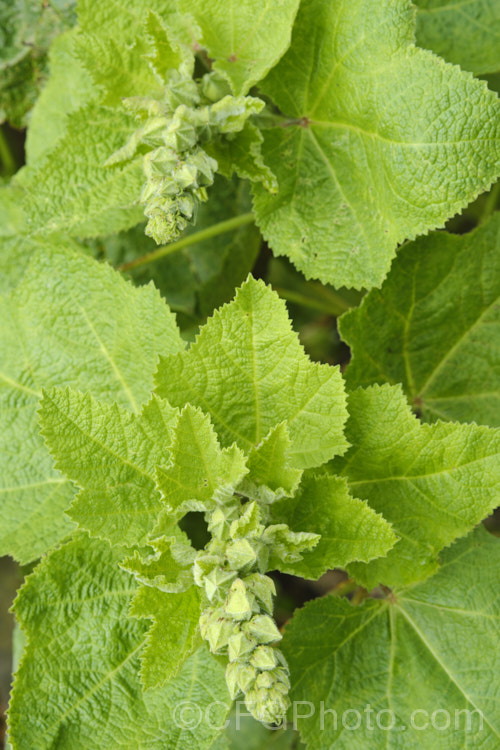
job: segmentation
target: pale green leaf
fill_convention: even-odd
[[[344,568],[354,561],[367,561],[386,555],[397,540],[390,524],[370,508],[367,503],[351,496],[345,478],[325,475],[322,476],[309,472],[304,475],[298,493],[292,498],[287,498],[274,505],[271,509],[273,523],[286,523],[293,532],[311,532],[320,534],[321,538],[314,548],[303,553],[303,560],[289,564],[278,563],[277,568],[283,572],[309,579],[316,580],[329,569]]]
[[[181,701],[191,700],[202,712],[214,701],[221,701],[217,708],[222,717],[229,707],[223,668],[204,648],[200,649],[183,664],[178,674],[161,688],[143,694],[139,676],[141,651],[144,647],[147,624],[127,616],[131,598],[137,589],[133,577],[118,568],[119,554],[105,543],[91,540],[82,534],[47,557],[28,579],[15,604],[16,613],[29,640],[16,679],[10,711],[10,737],[14,750],[33,748],[48,750],[57,746],[80,750],[95,749],[97,727],[99,748],[155,750],[178,747],[194,750],[209,747],[218,731],[205,722],[195,729],[182,726],[176,719],[175,709]],[[213,710],[213,725],[224,723],[214,715]]]
[[[353,358],[345,373],[347,387],[376,383],[401,383],[411,403],[428,422],[440,419],[482,423],[500,427],[500,213],[486,224],[464,236],[436,233],[408,244],[401,249],[381,290],[373,290],[364,299],[360,307],[345,314],[340,321],[340,333],[352,348]]]
[[[215,60],[213,68],[223,74],[231,84],[235,94],[245,94],[256,83],[261,80],[280,58],[289,46],[292,26],[300,0],[276,0],[270,4],[267,0],[218,0],[208,4],[203,0],[178,0],[179,10],[189,13],[201,31],[201,37],[197,41],[207,48],[210,57]]]
[[[247,472],[245,457],[240,449],[235,446],[221,450],[209,417],[188,403],[182,410],[173,429],[173,436],[170,451],[171,456],[169,465],[157,469],[157,485],[168,513],[195,510],[199,511],[213,509],[216,503],[226,497],[232,497],[235,488]]]
[[[143,30],[144,23],[150,11],[156,12],[163,20],[167,20],[169,15],[177,15],[176,0],[130,0],[126,5],[120,0],[108,0],[104,3],[97,3],[93,0],[78,0],[78,17],[79,25],[84,32],[95,33],[122,39],[124,44],[131,43]]]
[[[251,449],[247,462],[249,473],[240,487],[240,491],[247,496],[266,503],[275,501],[285,497],[290,497],[294,495],[300,482],[302,472],[290,466],[290,454],[291,442],[287,428],[286,423],[281,423],[271,430],[258,446]]]
[[[53,42],[49,54],[50,75],[31,113],[26,142],[26,160],[29,165],[33,165],[47,152],[51,150],[66,131],[67,116],[95,97],[96,92],[89,75],[74,52],[73,47],[77,30],[73,29],[64,33]]]
[[[311,362],[305,354],[287,316],[285,304],[265,284],[250,277],[236,293],[235,300],[218,311],[210,318],[189,350],[181,355],[161,359],[157,376],[157,392],[173,405],[181,407],[187,402],[199,407],[210,416],[223,446],[231,445],[234,441],[247,452],[258,445],[273,427],[286,420],[292,444],[290,450],[291,462],[296,469],[319,465],[347,448],[342,429],[346,418],[345,395],[339,369]]]
[[[346,476],[351,494],[364,500],[391,523],[399,539],[387,556],[368,563],[352,563],[348,570],[357,581],[369,589],[381,583],[391,587],[425,579],[437,569],[440,551],[457,538],[466,534],[498,505],[500,493],[500,431],[480,426],[449,423],[421,424],[411,412],[400,388],[376,385],[366,389],[358,389],[349,395],[349,417],[345,435],[353,447],[344,457],[333,460],[332,470]]]
[[[96,396],[136,411],[149,397],[159,352],[173,352],[183,347],[173,316],[153,287],[135,289],[110,268],[74,253],[54,248],[49,254],[39,252],[33,259],[23,281],[9,297],[0,298],[2,326],[0,334],[0,392],[2,420],[0,435],[2,471],[0,489],[3,522],[0,543],[2,554],[11,554],[24,563],[35,559],[67,534],[74,526],[63,513],[70,503],[73,493],[71,483],[55,470],[43,440],[38,434],[36,411],[42,388],[63,385],[92,392]]]
[[[235,172],[239,177],[248,179],[253,182],[261,182],[266,189],[276,193],[278,189],[277,181],[274,175],[265,163],[262,154],[263,137],[259,128],[251,122],[247,121],[244,127],[240,132],[232,134],[224,138],[210,142],[205,146],[208,154],[217,160],[219,172],[230,178]]]
[[[177,524],[175,518],[163,518],[164,522],[160,523],[162,536],[148,540],[148,547],[141,550],[135,550],[133,556],[126,559],[121,565],[124,569],[134,574],[137,580],[146,585],[167,593],[181,593],[187,590],[193,583],[193,577],[191,566],[196,556],[196,551],[191,545],[186,535]],[[159,534],[159,527],[155,530]]]
[[[16,128],[26,127],[29,112],[48,77],[47,52],[53,40],[63,31],[75,23],[75,0],[54,0],[49,3],[42,0],[2,0],[0,8],[0,122],[7,118]]]
[[[255,184],[255,207],[259,225],[276,255],[287,255],[304,274],[338,286],[371,287],[380,284],[388,271],[398,243],[441,225],[491,184],[500,172],[500,101],[483,83],[414,45],[414,10],[408,0],[353,0],[349,2],[303,1],[297,16],[290,49],[261,87],[276,103],[286,118],[265,132],[264,161],[277,176],[280,192],[274,197]]]
[[[417,40],[418,44],[437,53],[449,62],[457,64],[463,68],[477,74],[500,71],[500,6],[496,0],[413,0],[418,9],[417,20]]]
[[[68,511],[70,517],[93,535],[119,545],[142,544],[154,526],[162,505],[154,480],[156,466],[168,460],[172,429],[177,412],[167,403],[155,398],[147,404],[139,415],[114,403],[110,404],[93,399],[89,393],[84,394],[67,388],[54,388],[44,391],[40,409],[40,422],[44,439],[53,458],[55,467],[82,489]]]
[[[299,731],[309,750],[423,750],[454,750],[458,748],[497,748],[500,740],[500,714],[498,704],[497,677],[500,666],[497,644],[500,613],[498,570],[500,563],[500,541],[480,528],[445,552],[439,572],[427,582],[399,591],[382,601],[370,600],[355,608],[346,600],[331,596],[315,600],[298,612],[286,629],[282,646],[291,668],[292,700],[310,702],[297,705],[297,713],[311,717],[298,719]]]
[[[68,115],[65,134],[58,142],[55,148],[47,153],[34,167],[27,170],[22,183],[25,191],[24,206],[30,232],[45,235],[63,231],[71,236],[92,237],[126,229],[138,223],[143,218],[142,209],[136,205],[143,181],[142,163],[140,159],[121,166],[105,167],[104,163],[110,155],[126,141],[136,127],[135,119],[122,109],[112,110],[94,102],[79,110]]]
[[[150,586],[143,586],[138,589],[131,606],[130,614],[140,618],[147,618],[154,621],[146,639],[146,645],[141,656],[141,682],[146,689],[160,687],[175,676],[186,660],[201,644],[201,637],[199,633],[198,622],[200,614],[200,597],[198,587],[192,586],[184,593],[166,593]]]

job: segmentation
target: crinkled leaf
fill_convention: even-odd
[[[418,9],[417,20],[417,41],[419,45],[433,51],[448,61],[459,65],[463,68],[477,74],[500,71],[500,7],[496,0],[468,0],[456,2],[456,0],[413,0]]]
[[[138,581],[166,593],[180,593],[186,591],[193,584],[193,577],[191,567],[197,552],[191,545],[186,535],[179,527],[174,519],[170,518],[161,524],[161,531],[163,535],[148,541],[148,547],[140,550],[135,550],[133,556],[126,559],[122,564],[125,569],[134,574]]]
[[[239,132],[207,144],[206,149],[210,156],[216,159],[219,171],[227,177],[231,177],[235,173],[242,178],[246,178],[253,182],[261,182],[266,189],[276,193],[278,189],[276,178],[264,161],[262,154],[263,137],[259,128],[251,122],[247,121],[243,129]]]
[[[465,236],[436,233],[403,246],[381,290],[371,290],[359,308],[350,311],[340,319],[340,332],[352,349],[353,358],[345,373],[348,387],[388,382],[401,382],[409,399],[427,421],[444,420],[473,421],[500,427],[500,213],[489,222]]]
[[[249,472],[239,490],[249,497],[253,498],[265,503],[273,502],[283,497],[291,497],[295,492],[299,484],[302,472],[290,465],[290,453],[291,442],[286,423],[281,423],[276,428],[272,428],[268,434],[257,447],[252,448],[249,454],[247,463]]]
[[[213,68],[223,74],[231,84],[235,94],[245,94],[256,83],[261,80],[280,58],[289,46],[292,26],[300,0],[276,0],[272,3],[262,0],[226,0],[207,4],[204,0],[178,0],[179,10],[189,13],[201,31],[201,37],[197,40],[206,47],[210,57],[215,60]]]
[[[439,572],[427,582],[397,592],[384,601],[370,600],[355,608],[347,600],[330,596],[312,601],[296,614],[286,630],[282,646],[291,668],[292,700],[310,702],[305,705],[297,704],[299,714],[313,714],[298,721],[299,731],[309,750],[367,750],[384,750],[388,747],[398,750],[449,750],[460,747],[497,748],[500,734],[497,687],[499,664],[497,644],[500,615],[498,577],[500,561],[500,541],[480,528],[445,552]]]
[[[305,578],[315,580],[329,569],[345,567],[356,560],[365,562],[386,555],[397,540],[390,524],[380,515],[376,513],[364,502],[351,496],[345,478],[315,474],[308,471],[303,478],[298,492],[294,497],[284,499],[271,508],[273,523],[286,523],[293,532],[311,532],[321,534],[320,539],[314,549],[303,553],[303,559],[292,564],[281,564],[277,566],[280,571]]]
[[[142,544],[154,526],[162,504],[155,486],[155,467],[168,459],[172,428],[176,417],[176,410],[162,400],[153,398],[138,415],[118,405],[97,401],[88,393],[84,394],[67,388],[54,388],[44,392],[40,409],[40,420],[43,436],[55,463],[55,467],[82,489],[68,511],[70,517],[93,535],[108,540],[111,544],[126,545]]]
[[[53,249],[49,254],[37,252],[22,282],[9,297],[0,298],[4,324],[1,329],[0,395],[3,420],[0,436],[3,472],[0,494],[3,521],[0,542],[2,554],[11,554],[24,563],[35,559],[67,534],[74,526],[62,512],[69,506],[73,493],[71,483],[55,470],[38,428],[36,411],[41,390],[59,384],[90,391],[96,396],[137,410],[149,397],[158,353],[179,350],[183,346],[172,315],[154,288],[135,289],[110,268],[75,253]]]
[[[28,114],[45,82],[48,70],[47,53],[53,39],[64,30],[75,23],[75,0],[55,0],[49,3],[38,0],[4,0],[0,7],[0,121],[7,119],[16,127],[26,127]]]
[[[274,100],[288,120],[265,132],[264,161],[278,177],[279,193],[274,197],[257,185],[253,187],[258,223],[276,255],[286,255],[307,275],[338,286],[371,287],[380,284],[388,271],[398,243],[440,225],[488,187],[500,173],[500,101],[484,84],[414,45],[414,10],[407,0],[353,0],[348,3],[305,0],[300,6],[289,51],[262,84],[262,90]]]
[[[353,563],[348,567],[354,578],[369,589],[381,583],[390,586],[398,586],[425,579],[437,569],[440,551],[457,538],[466,534],[498,505],[500,489],[500,431],[481,426],[450,423],[421,424],[411,412],[400,388],[376,385],[366,389],[358,389],[349,395],[349,419],[345,433],[352,447],[345,457],[333,460],[331,470],[346,477],[351,493],[364,500],[392,524],[395,532],[400,538],[387,556],[368,563]]]
[[[141,682],[146,689],[160,687],[177,674],[188,657],[201,646],[198,624],[200,613],[200,602],[199,589],[193,585],[183,593],[166,593],[150,586],[142,586],[137,591],[129,613],[138,618],[147,618],[154,621],[146,638],[146,645],[141,656]]]
[[[241,450],[235,446],[221,450],[214,430],[209,417],[189,404],[182,409],[173,430],[173,437],[170,449],[170,464],[157,470],[157,485],[168,513],[182,511],[211,509],[226,496],[232,496],[234,489],[247,472],[245,457]]]
[[[51,151],[24,175],[23,184],[25,191],[24,206],[29,227],[32,233],[47,234],[63,231],[71,236],[93,237],[123,230],[135,225],[143,218],[142,209],[136,205],[143,181],[142,163],[140,159],[120,166],[105,167],[104,164],[109,155],[123,144],[136,128],[135,119],[121,108],[116,110],[104,107],[94,102],[68,116],[65,134]]]
[[[196,729],[180,728],[173,712],[182,700],[192,700],[203,711],[215,700],[228,704],[223,667],[202,647],[183,664],[179,673],[161,688],[143,694],[139,676],[141,651],[144,647],[147,623],[127,616],[131,598],[137,587],[132,576],[118,568],[119,553],[103,542],[91,540],[82,534],[47,557],[28,579],[15,604],[16,613],[28,637],[28,644],[16,677],[10,712],[10,737],[14,750],[30,747],[47,750],[58,745],[78,750],[96,748],[96,726],[99,730],[99,748],[145,748],[159,750],[176,746],[192,750],[209,747],[218,732],[206,722]],[[217,720],[213,716],[213,725],[220,724],[225,711],[219,704]]]
[[[236,293],[234,301],[223,307],[210,318],[189,350],[181,355],[161,359],[157,376],[157,392],[176,406],[182,406],[187,402],[199,407],[210,416],[223,445],[230,445],[234,442],[247,451],[258,445],[273,427],[286,420],[292,443],[290,450],[292,464],[296,469],[319,465],[347,448],[342,429],[346,418],[345,398],[342,379],[337,368],[311,362],[305,354],[296,334],[291,327],[284,302],[261,282],[250,277]]]
[[[130,0],[126,6],[119,0],[108,0],[104,3],[96,3],[92,0],[78,0],[78,17],[79,25],[84,32],[97,33],[122,39],[123,43],[132,43],[137,36],[141,34],[145,20],[150,11],[156,12],[163,20],[177,13],[175,0]]]
[[[30,122],[26,139],[26,161],[31,166],[55,146],[57,142],[65,133],[68,115],[77,110],[95,97],[96,93],[91,78],[74,52],[73,46],[77,30],[73,29],[64,33],[53,42],[49,54],[50,75],[30,115]]]

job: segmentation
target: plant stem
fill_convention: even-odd
[[[486,199],[485,204],[484,210],[482,214],[480,219],[479,224],[484,224],[488,220],[495,210],[499,196],[500,190],[500,181],[498,181],[492,188],[489,194]]]
[[[2,175],[5,177],[9,177],[16,172],[16,163],[4,131],[0,126],[0,160],[2,164]]]
[[[219,223],[195,233],[187,235],[169,245],[163,246],[152,252],[142,257],[118,266],[118,270],[127,271],[137,267],[155,262],[160,259],[176,252],[184,248],[238,228],[251,223],[255,220],[252,212],[240,215]]]

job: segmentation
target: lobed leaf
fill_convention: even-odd
[[[372,290],[364,299],[360,307],[343,315],[339,322],[340,334],[352,348],[353,358],[345,373],[346,383],[349,388],[374,383],[401,383],[410,401],[426,421],[453,420],[500,426],[500,214],[496,214],[488,223],[463,236],[436,233],[406,245],[401,249],[388,277],[380,290]]]
[[[357,562],[349,565],[349,571],[358,582],[369,589],[380,584],[393,587],[409,584],[424,579],[437,570],[441,550],[459,537],[465,535],[497,506],[500,490],[500,431],[480,426],[449,423],[422,424],[412,415],[401,389],[385,385],[355,390],[349,397],[349,419],[346,429],[347,438],[353,446],[345,457],[335,459],[331,465],[332,471],[346,477],[350,491],[363,500],[390,522],[400,539],[385,557],[366,563]]]
[[[370,600],[355,608],[346,600],[331,596],[310,602],[296,614],[285,632],[282,646],[291,668],[292,700],[297,701],[297,713],[307,716],[298,720],[299,731],[309,750],[373,749],[416,750],[425,747],[441,750],[469,746],[496,747],[500,733],[496,676],[499,666],[496,642],[500,615],[497,566],[500,562],[500,542],[481,528],[445,552],[439,572],[428,581],[396,592],[384,600]]]
[[[414,9],[408,0],[332,2],[306,0],[301,3],[288,52],[260,86],[286,116],[265,132],[263,158],[278,179],[279,193],[274,197],[255,184],[255,208],[259,227],[277,255],[287,255],[304,274],[338,286],[369,287],[380,285],[389,269],[398,243],[441,225],[498,178],[500,158],[500,104],[496,95],[488,91],[485,84],[414,45]]]
[[[202,409],[211,419],[222,444],[228,446],[234,442],[247,452],[258,445],[273,427],[286,420],[292,444],[290,450],[291,464],[295,469],[319,465],[346,448],[343,427],[346,415],[343,385],[338,368],[313,363],[307,358],[289,321],[284,303],[261,282],[250,277],[236,293],[234,301],[218,310],[202,329],[194,344],[183,354],[161,359],[157,375],[157,393],[179,408],[187,402]]]

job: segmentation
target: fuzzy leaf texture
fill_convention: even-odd
[[[463,236],[437,233],[408,244],[401,249],[381,290],[372,290],[359,307],[342,316],[339,327],[342,336],[352,349],[353,357],[345,373],[346,383],[349,388],[377,383],[401,383],[409,400],[426,421],[454,420],[500,427],[500,214],[496,214],[488,223]]]
[[[285,631],[283,647],[291,668],[293,700],[312,702],[315,714],[298,722],[299,731],[309,750],[386,750],[421,750],[424,746],[436,750],[454,750],[459,747],[497,748],[500,735],[500,716],[496,691],[499,656],[496,646],[500,613],[498,566],[500,562],[500,541],[480,528],[445,552],[439,572],[427,582],[397,590],[385,600],[368,600],[356,608],[346,600],[331,596],[313,601],[297,613]],[[311,704],[301,707],[300,713],[309,714]],[[344,728],[343,720],[356,731]],[[323,704],[323,725],[321,718],[321,700]]]
[[[457,538],[465,535],[497,506],[500,490],[500,430],[480,426],[438,422],[433,425],[421,424],[411,412],[400,388],[385,385],[356,390],[349,395],[349,417],[345,435],[353,447],[344,457],[335,459],[330,466],[332,471],[346,478],[351,492],[366,502],[392,524],[395,532],[400,538],[385,558],[367,563],[354,563],[348,568],[354,579],[369,589],[381,583],[391,587],[404,585],[423,580],[437,570],[440,551]]]
[[[286,420],[291,441],[290,454],[292,464],[296,469],[320,465],[335,455],[343,453],[347,446],[343,433],[346,411],[342,380],[338,368],[310,362],[290,325],[284,302],[261,282],[250,277],[236,293],[235,300],[214,313],[188,351],[180,355],[161,359],[157,376],[156,392],[175,406],[182,407],[187,402],[202,409],[210,417],[223,446],[229,446],[234,442],[246,452],[257,446],[273,427]],[[329,415],[325,423],[325,412]]]
[[[265,0],[217,0],[209,4],[201,0],[179,0],[179,8],[192,17],[195,25],[192,31],[198,42],[207,48],[209,56],[215,60],[214,69],[224,75],[230,83],[235,94],[246,94],[250,88],[264,77],[280,58],[289,46],[292,26],[300,0],[280,0],[270,3]],[[197,27],[201,32],[201,38],[197,38]]]
[[[22,282],[11,294],[0,299],[4,324],[1,330],[0,396],[4,418],[0,440],[3,470],[0,494],[3,523],[0,537],[2,554],[10,554],[23,563],[35,559],[69,533],[74,526],[64,514],[73,496],[72,484],[55,470],[38,428],[36,412],[42,389],[57,385],[67,385],[89,391],[106,401],[116,402],[131,411],[137,411],[149,397],[159,352],[175,351],[184,348],[173,317],[153,287],[135,289],[111,269],[72,252],[52,249],[49,254],[40,252],[35,255]]]
[[[496,0],[467,0],[463,2],[455,2],[455,0],[414,0],[418,9],[417,20],[417,41],[419,45],[433,51],[448,61],[476,74],[492,73],[500,70],[500,50],[499,46],[500,28],[500,7]]]
[[[277,176],[280,191],[274,198],[255,185],[255,208],[259,225],[276,255],[287,255],[304,274],[338,286],[369,287],[380,285],[388,271],[398,243],[441,225],[493,182],[500,172],[500,101],[484,84],[414,45],[415,10],[407,0],[332,2],[324,0],[306,0],[301,3],[289,50],[260,86],[287,118],[265,132],[264,161]]]
[[[180,747],[190,750],[209,748],[219,730],[204,724],[196,729],[180,728],[173,715],[175,708],[181,701],[192,700],[203,710],[214,701],[221,701],[214,710],[213,725],[222,725],[229,706],[223,669],[202,646],[182,666],[178,674],[161,688],[144,691],[139,680],[140,655],[145,643],[146,622],[127,616],[131,599],[137,588],[134,578],[119,568],[120,554],[103,542],[90,540],[80,533],[74,540],[47,556],[26,582],[15,603],[16,614],[29,641],[16,677],[10,712],[10,737],[14,750],[34,747],[44,750],[57,746],[85,750],[95,747],[95,731],[99,727],[99,748],[147,748],[151,750]]]

